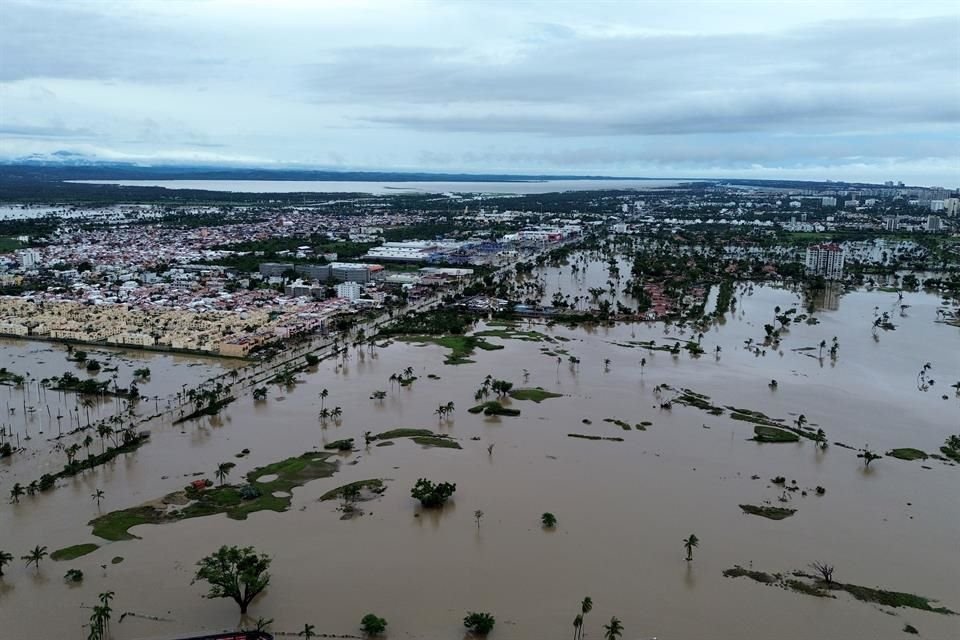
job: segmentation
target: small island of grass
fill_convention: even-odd
[[[534,388],[526,388],[511,390],[508,395],[515,400],[527,400],[539,403],[546,399],[562,397],[562,394],[546,391],[540,387]]]
[[[508,408],[504,407],[499,401],[489,401],[475,406],[468,409],[468,412],[474,414],[482,413],[487,416],[491,416],[495,415],[500,416],[517,416],[521,414],[520,410]]]
[[[796,511],[796,509],[768,506],[761,506],[745,504],[741,504],[740,507],[745,513],[759,516],[774,520],[782,520],[793,515]]]
[[[775,427],[760,425],[755,425],[753,441],[764,443],[782,443],[795,442],[799,441],[799,435],[791,431]]]
[[[913,460],[925,460],[930,456],[921,450],[913,448],[897,448],[887,452],[886,455],[892,457],[902,460],[912,461]]]
[[[75,559],[91,553],[99,548],[99,545],[94,543],[84,543],[65,547],[54,551],[50,554],[50,558],[55,561],[66,561]]]

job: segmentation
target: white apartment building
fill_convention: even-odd
[[[40,253],[38,250],[31,248],[17,250],[15,253],[17,260],[24,269],[31,269],[37,267],[40,263],[41,258]]]
[[[336,291],[337,297],[344,298],[351,301],[359,299],[363,291],[359,283],[350,281],[341,283],[336,286]]]
[[[835,243],[824,243],[809,246],[806,251],[806,269],[809,275],[819,275],[831,280],[843,278],[844,264],[844,249]]]

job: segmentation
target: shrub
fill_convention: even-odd
[[[372,613],[368,613],[361,619],[361,627],[364,633],[371,636],[377,635],[384,632],[387,626],[387,621],[383,618],[381,618]]]
[[[411,491],[411,496],[420,501],[422,506],[428,508],[432,508],[441,506],[452,496],[456,489],[456,484],[452,483],[444,482],[437,484],[423,478],[419,478]]]
[[[467,616],[463,619],[465,627],[475,634],[480,635],[486,635],[492,630],[495,624],[495,620],[493,616],[488,613],[468,612]]]

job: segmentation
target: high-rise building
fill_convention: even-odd
[[[844,249],[837,244],[831,242],[809,246],[806,251],[806,270],[809,275],[819,275],[831,280],[843,278],[844,264]]]
[[[960,214],[960,198],[956,197],[952,197],[944,199],[944,211],[946,215],[950,217],[954,217]]]
[[[836,207],[837,203],[836,197],[821,197],[821,207]]]
[[[30,269],[39,265],[40,261],[40,252],[32,248],[27,248],[15,252],[17,260],[23,268]]]
[[[939,217],[934,215],[930,215],[927,219],[926,226],[926,231],[936,232],[941,230],[941,221]]]
[[[358,299],[361,295],[362,289],[359,283],[354,281],[347,281],[336,285],[336,291],[337,297],[344,298],[353,301]]]
[[[884,219],[885,225],[885,231],[897,231],[899,227],[899,220],[897,216],[889,216]]]

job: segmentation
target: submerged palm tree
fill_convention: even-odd
[[[25,493],[24,489],[19,482],[14,484],[10,491],[11,500],[9,501],[12,503],[19,503],[19,498]]]
[[[312,638],[316,637],[315,626],[311,624],[305,624],[303,630],[298,633],[298,637],[302,637],[308,640]]]
[[[3,567],[13,561],[14,556],[8,552],[0,550],[0,576],[4,575],[3,574]]]
[[[101,502],[105,495],[104,491],[101,489],[96,489],[94,493],[90,497],[95,500],[97,504],[98,509],[100,508]]]
[[[34,564],[38,572],[39,568],[39,562],[45,558],[48,555],[46,546],[37,545],[26,555],[22,556],[22,559],[26,561],[26,566],[29,567],[30,563]]]
[[[610,620],[609,624],[604,625],[604,636],[605,640],[617,640],[622,636],[623,628],[621,621],[614,616]]]
[[[234,464],[229,462],[225,463],[220,463],[215,471],[215,475],[220,482],[222,487],[225,482],[225,480],[229,474]]]
[[[691,562],[693,558],[693,549],[699,546],[699,540],[695,534],[691,534],[688,538],[683,541],[683,545],[687,553],[686,560]]]
[[[588,596],[583,599],[581,603],[581,623],[585,622],[586,615],[591,611],[593,607],[592,598]],[[581,631],[581,639],[583,636],[582,629]]]
[[[328,389],[324,388],[319,394],[319,396],[321,400],[321,410],[323,410],[325,401],[325,398],[328,397],[329,393]]]
[[[582,614],[577,614],[573,621],[574,633],[574,640],[578,640],[579,637],[582,630],[583,620]]]

